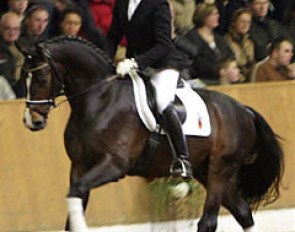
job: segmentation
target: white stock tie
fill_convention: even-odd
[[[129,0],[128,13],[128,20],[132,20],[131,19],[133,15],[141,0]]]

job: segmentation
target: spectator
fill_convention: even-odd
[[[89,5],[92,15],[93,16],[96,28],[102,29],[104,35],[107,35],[108,32],[112,21],[114,4],[115,4],[115,0],[90,0]],[[126,58],[126,51],[127,41],[125,37],[123,37],[122,40],[118,46],[118,48],[114,59],[114,63],[116,64]]]
[[[193,27],[193,22],[192,20],[194,12],[195,6],[195,0],[169,0],[170,5],[171,5],[173,20],[174,32],[177,34],[181,34],[185,32],[186,32]]]
[[[12,100],[16,98],[16,96],[10,85],[7,81],[3,76],[0,76],[0,100]]]
[[[28,6],[28,0],[8,0],[8,7],[9,11],[12,11],[18,14],[21,18],[21,21],[24,17],[24,15],[26,10]]]
[[[238,64],[239,69],[240,69],[242,74],[246,79],[247,81],[250,80],[250,77],[254,63],[255,63],[254,56],[254,46],[253,42],[249,38],[249,34],[248,34],[251,24],[252,15],[250,9],[241,8],[236,11],[233,16],[231,25],[225,37],[225,39],[234,53]]]
[[[227,4],[225,6],[225,24],[225,28],[226,28],[230,27],[232,20],[233,15],[235,11],[241,8],[249,8],[250,4],[249,0],[229,0]]]
[[[112,18],[112,13],[115,2],[115,0],[91,0],[89,4],[90,9],[93,17],[94,18],[94,22],[97,28],[101,28],[103,30],[103,34],[106,35],[107,35],[109,28],[111,24]]]
[[[82,22],[80,32],[83,36],[91,41],[97,46],[102,49],[106,51],[107,49],[107,42],[101,30],[96,28],[91,12],[89,6],[88,0],[57,0],[55,4],[53,15],[52,19],[49,26],[49,34],[50,36],[54,36],[58,34],[59,28],[59,22],[60,16],[63,10],[69,7],[73,8],[74,7],[78,9],[81,9],[82,17]]]
[[[59,26],[61,14],[65,9],[69,8],[73,8],[75,4],[74,3],[72,0],[56,0],[54,4],[54,8],[50,18],[50,21],[48,27],[48,33],[49,37],[53,37],[59,35],[60,33],[60,26]]]
[[[293,54],[293,46],[290,40],[284,37],[275,40],[272,45],[270,51],[270,56],[266,59],[258,64],[257,65],[253,73],[253,81],[259,82],[264,81],[278,81],[291,79],[295,78],[294,74],[294,70],[290,69],[291,67],[289,67]]]
[[[267,57],[269,48],[272,42],[278,37],[287,36],[287,33],[283,29],[282,25],[279,24],[276,20],[272,19],[267,16],[269,7],[269,0],[250,0],[250,7],[253,13],[253,17],[251,26],[250,31],[250,38],[254,42],[255,60],[260,61]]]
[[[76,36],[78,35],[81,28],[82,20],[82,18],[80,10],[72,8],[67,8],[69,9],[64,10],[62,14],[61,15],[59,26],[60,26],[60,34],[70,36]]]
[[[44,6],[38,5],[34,5],[27,11],[22,28],[22,31],[19,39],[18,42],[20,46],[24,46],[33,49],[36,43],[37,43],[47,38],[46,29],[48,25],[49,19],[49,14],[48,10]]]
[[[242,82],[243,81],[243,77],[240,73],[240,69],[238,68],[237,61],[233,58],[227,58],[220,61],[219,62],[219,79],[220,85],[228,85]]]
[[[176,39],[175,42],[178,49],[182,52],[187,54],[189,58],[189,63],[188,72],[191,79],[199,78],[207,84],[219,84],[218,77],[219,76],[217,62],[224,58],[233,56],[233,53],[223,38],[213,30],[218,26],[219,16],[218,11],[215,5],[211,4],[206,4],[202,3],[197,5],[194,13],[193,20],[195,27],[190,30],[183,36]]]
[[[217,27],[216,26],[215,31],[222,35],[226,32],[225,17],[225,9],[224,0],[196,0],[197,5],[198,4],[202,3],[209,4],[213,4],[217,7],[219,15],[219,23]]]
[[[1,17],[0,26],[0,75],[5,77],[12,87],[20,77],[21,66],[22,66],[24,59],[22,55],[16,47],[15,41],[16,42],[20,35],[21,26],[21,22],[20,18],[18,14],[14,12],[7,12]]]

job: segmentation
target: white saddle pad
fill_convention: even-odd
[[[194,91],[193,91],[188,83],[184,81],[184,87],[177,89],[176,94],[182,102],[187,112],[187,117],[183,124],[183,130],[184,134],[188,135],[197,136],[209,136],[211,132],[210,120],[207,108],[202,98]],[[140,118],[148,130],[152,132],[158,131],[159,127],[154,116],[149,107],[147,101],[146,91],[144,83],[135,70],[130,73],[133,84],[134,93],[136,106],[139,114]]]

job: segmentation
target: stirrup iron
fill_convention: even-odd
[[[192,171],[188,169],[186,165],[182,159],[178,158],[176,159],[174,159],[170,168],[170,172],[172,176],[177,177],[190,178],[194,177],[192,175]],[[180,165],[180,167],[177,166]]]

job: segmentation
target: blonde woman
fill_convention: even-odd
[[[237,62],[238,66],[241,70],[241,74],[246,78],[246,81],[249,81],[253,66],[255,62],[254,46],[253,42],[249,37],[249,32],[251,24],[252,18],[252,14],[250,10],[242,8],[235,11],[232,20],[231,25],[228,32],[225,37],[225,39],[231,48],[235,55]]]

